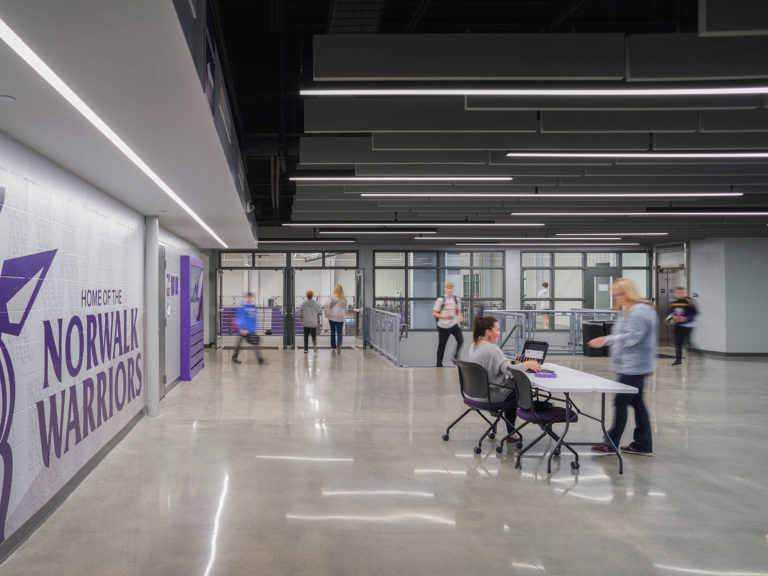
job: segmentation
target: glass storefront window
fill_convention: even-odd
[[[473,266],[478,268],[483,267],[504,267],[504,252],[477,252],[473,254]]]
[[[415,269],[408,270],[409,276],[409,297],[414,298],[426,297],[427,298],[436,298],[438,293],[437,276],[437,269],[427,269],[423,270]]]
[[[353,252],[325,252],[325,267],[342,267],[357,268],[357,253]]]
[[[220,255],[221,259],[220,262],[222,268],[250,268],[252,265],[252,253],[248,252],[242,253],[232,253],[222,252]]]
[[[587,255],[587,267],[591,267],[606,266],[615,267],[619,266],[619,253],[597,253],[589,252]]]
[[[317,267],[321,268],[323,264],[323,257],[322,252],[309,252],[307,253],[291,253],[291,263],[292,267],[304,268],[305,267]]]
[[[550,297],[559,298],[574,298],[579,299],[583,298],[583,270],[558,270],[556,269],[554,273],[554,295],[550,289]]]
[[[622,258],[622,266],[641,267],[646,267],[649,265],[649,261],[648,254],[644,252],[625,252],[621,254]]]
[[[432,314],[434,306],[434,300],[413,300],[409,302],[410,315],[409,313],[409,327],[413,329],[435,329],[436,322]]]
[[[375,252],[375,267],[390,267],[405,266],[405,252]]]
[[[640,296],[644,298],[648,298],[648,270],[644,269],[624,269],[622,272],[622,276],[633,281],[637,289]]]
[[[408,262],[409,266],[420,267],[437,267],[437,252],[408,252]]]
[[[439,271],[440,279],[438,288],[441,295],[444,291],[445,282],[454,282],[454,294],[461,298],[468,298],[471,291],[470,281],[471,279],[471,273],[469,269],[446,269]]]
[[[377,298],[405,297],[405,269],[377,269],[375,272],[375,281],[374,292]]]
[[[263,267],[282,268],[286,267],[287,259],[287,254],[283,253],[255,253],[254,266],[257,267]]]
[[[523,271],[523,292],[522,296],[524,299],[531,298],[536,298],[541,289],[544,282],[548,283],[551,288],[551,270],[546,270],[529,269]],[[550,290],[550,297],[552,294]]]
[[[470,252],[446,252],[440,254],[440,266],[466,267],[470,266]]]
[[[522,267],[551,267],[551,253],[542,253],[525,252],[521,256]]]
[[[583,254],[579,252],[563,252],[561,253],[556,253],[554,257],[555,263],[555,267],[583,267]]]

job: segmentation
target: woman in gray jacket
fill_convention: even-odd
[[[309,337],[311,334],[314,350],[317,351],[316,331],[322,319],[322,309],[313,298],[314,294],[312,290],[306,291],[306,299],[301,305],[299,311],[299,315],[302,321],[304,334],[304,353],[308,353],[308,343]]]
[[[588,345],[598,348],[609,344],[611,355],[611,367],[618,375],[618,381],[638,389],[638,394],[616,394],[615,399],[615,411],[614,422],[608,434],[615,446],[619,445],[627,421],[628,405],[635,409],[635,426],[633,443],[619,447],[623,453],[652,456],[652,438],[649,414],[643,400],[644,379],[655,370],[657,361],[658,323],[657,314],[650,302],[640,297],[632,280],[621,277],[613,283],[613,295],[615,306],[621,309],[622,313],[613,328],[611,335],[596,338],[589,341]],[[603,445],[593,446],[594,451],[605,453],[612,453],[611,447]]]

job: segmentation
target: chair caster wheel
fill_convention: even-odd
[[[494,433],[490,433],[488,437],[489,439],[493,440],[496,436],[496,434]]]
[[[449,435],[447,434],[443,434],[442,437],[443,441],[448,441],[449,439]]]
[[[523,443],[522,441],[518,441],[515,445],[515,447],[519,450],[523,448]]]
[[[482,451],[480,447],[479,446],[474,448],[474,453],[480,455]]]
[[[561,452],[561,450],[559,448],[554,451],[554,456],[560,456]]]
[[[497,446],[496,448],[496,452],[500,454],[503,452],[503,447],[501,446]]]
[[[576,470],[580,468],[580,463],[575,461],[572,461],[570,465],[573,470]]]

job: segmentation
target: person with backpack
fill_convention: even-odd
[[[698,311],[696,306],[693,300],[689,298],[685,287],[677,286],[674,290],[674,295],[675,299],[670,303],[669,307],[674,324],[675,352],[675,360],[671,366],[677,366],[682,365],[682,355],[683,347],[690,338]]]
[[[461,302],[459,298],[454,296],[454,284],[451,282],[446,282],[443,296],[437,298],[433,310],[433,315],[437,322],[438,335],[439,339],[437,354],[437,367],[442,367],[443,359],[446,345],[451,335],[455,337],[457,343],[455,355],[455,359],[459,357],[459,352],[463,343],[463,337],[460,324],[464,322],[461,312]]]

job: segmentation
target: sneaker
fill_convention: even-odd
[[[600,455],[607,455],[615,453],[610,446],[602,445],[595,445],[590,449],[594,452]]]
[[[678,366],[682,365],[682,361],[680,360],[676,360],[670,365],[674,366]]]
[[[622,453],[639,455],[651,457],[654,453],[641,450],[631,445],[621,446],[620,449]]]
[[[232,362],[236,364],[241,364],[241,362],[238,358],[233,356],[232,358]]]

